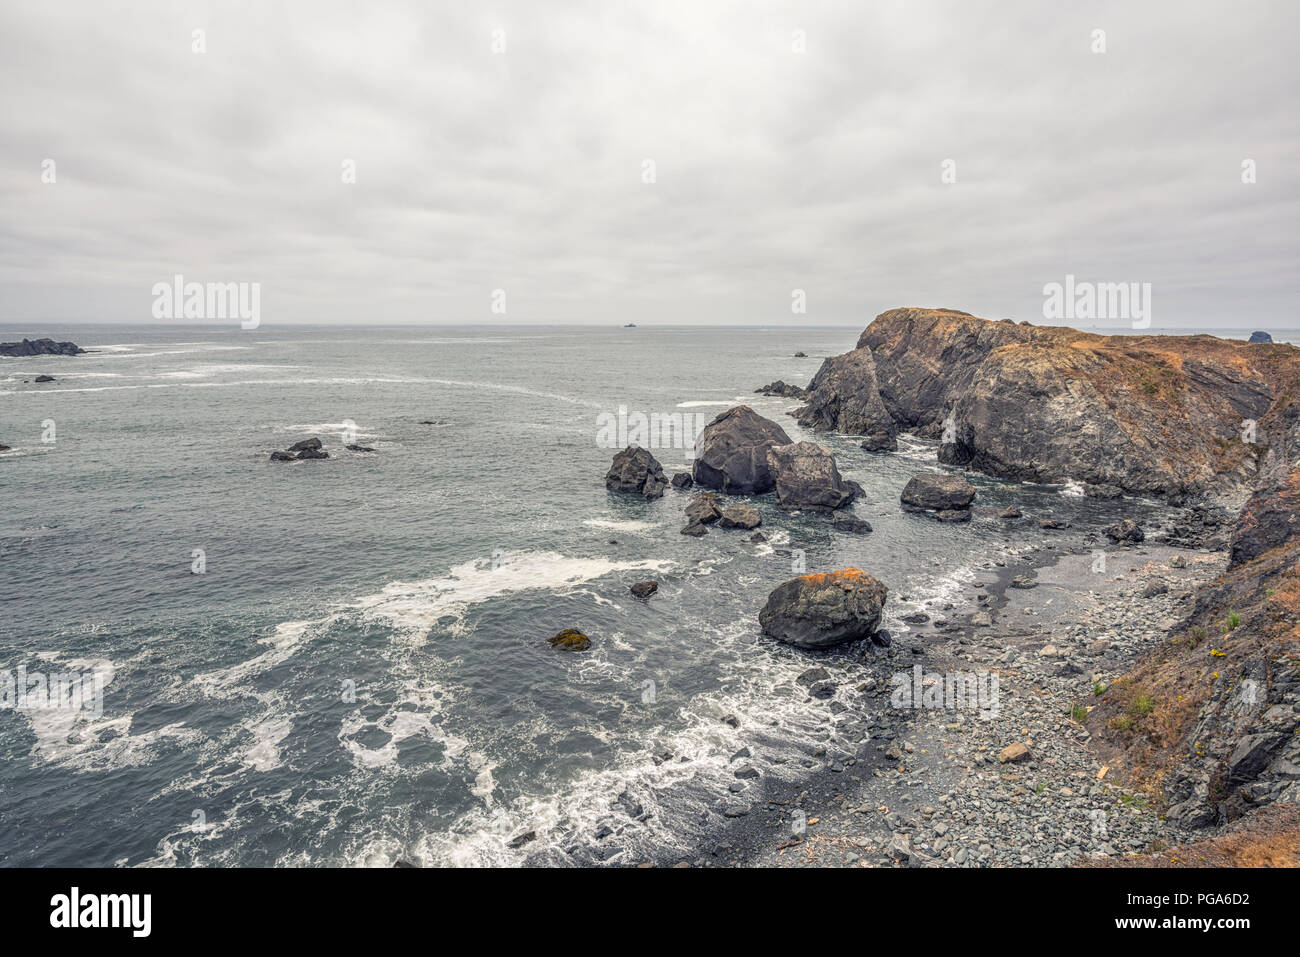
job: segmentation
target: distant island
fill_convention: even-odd
[[[73,356],[87,352],[72,342],[56,342],[52,339],[46,338],[31,340],[25,338],[18,342],[0,343],[0,356],[17,357],[24,357],[46,355],[62,355]]]
[[[636,328],[636,324],[634,323],[626,323],[628,324],[624,324],[624,328]]]

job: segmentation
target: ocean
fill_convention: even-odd
[[[758,634],[757,614],[771,588],[798,573],[860,566],[890,586],[885,626],[900,637],[908,611],[941,609],[1010,549],[1026,548],[1054,533],[1020,527],[1012,533],[991,516],[954,526],[900,512],[897,495],[911,474],[938,468],[934,443],[904,437],[897,454],[870,455],[851,437],[805,434],[785,413],[800,403],[752,392],[775,378],[805,386],[823,358],[852,348],[857,328],[325,327],[68,326],[0,327],[0,340],[51,335],[95,351],[75,358],[0,359],[0,484],[0,671],[99,676],[103,708],[6,708],[0,712],[0,857],[3,865],[212,866],[611,864],[689,856],[722,824],[718,803],[735,781],[728,760],[743,747],[774,758],[769,773],[790,781],[812,772],[802,760],[833,719],[793,681],[827,656],[785,647]],[[600,420],[620,412],[711,417],[739,401],[834,450],[842,473],[867,491],[852,511],[875,527],[866,537],[833,531],[826,516],[782,513],[771,495],[756,498],[767,543],[716,528],[701,540],[679,535],[688,495],[671,489],[657,502],[608,493],[602,480],[615,450],[598,444]],[[1029,486],[974,476],[980,507],[1014,503],[1087,529],[1114,520],[1116,505],[1083,498],[1077,486]],[[330,459],[272,463],[268,454],[312,435],[322,439]],[[572,626],[592,637],[589,652],[555,651],[545,639]],[[1169,514],[1158,504],[1126,499],[1123,514],[1157,527]],[[668,474],[689,468],[688,448],[654,448]],[[648,603],[631,598],[628,586],[649,579],[661,584]]]

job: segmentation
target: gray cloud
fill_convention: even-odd
[[[1294,326],[1300,188],[1295,5],[1167,2],[1046,5],[1034,2],[578,3],[561,12],[535,4],[360,4],[336,2],[86,3],[6,5],[0,12],[0,320],[150,320],[151,285],[166,279],[261,282],[263,322],[554,322],[843,323],[858,326],[893,305],[946,305],[993,317],[1041,318],[1043,285],[1073,273],[1082,280],[1152,282],[1155,328]],[[508,316],[489,314],[492,289],[507,289]],[[790,315],[793,288],[807,290],[808,316]],[[1258,183],[1241,184],[1241,162],[1258,163]],[[1095,28],[1106,30],[1107,53],[1089,52]],[[57,184],[41,183],[41,162],[57,162]],[[191,52],[193,29],[206,30],[207,53]],[[956,161],[957,183],[940,182],[943,160]],[[341,183],[343,160],[356,161],[357,183]],[[656,183],[641,182],[643,160],[656,162]],[[506,53],[491,51],[495,29],[505,30]],[[807,53],[792,51],[793,31],[805,31]]]

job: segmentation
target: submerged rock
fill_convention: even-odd
[[[680,530],[681,534],[693,537],[701,537],[707,534],[708,530],[706,526],[699,522],[692,522]]]
[[[823,648],[844,642],[873,637],[878,628],[888,590],[882,582],[859,569],[849,568],[833,572],[805,575],[783,583],[772,592],[758,617],[763,634],[802,648]]]
[[[976,495],[976,490],[966,479],[956,475],[933,473],[922,473],[911,478],[900,495],[902,505],[911,509],[937,512],[968,511]]]
[[[623,493],[639,493],[648,499],[660,498],[668,484],[661,465],[648,450],[637,446],[629,446],[616,454],[605,479],[607,490]]]
[[[305,448],[297,452],[296,459],[301,460],[306,460],[329,459],[329,453],[320,448]]]
[[[37,383],[47,383],[56,381],[54,377],[46,374],[36,375],[34,381]]]
[[[346,449],[351,451],[365,453],[372,453],[376,451],[376,449],[372,447],[368,447],[357,444],[346,444]]]
[[[270,461],[294,461],[296,457],[294,454],[286,451],[273,451],[270,455]]]
[[[1017,506],[1012,505],[1005,508],[997,516],[1002,519],[1012,519],[1021,518],[1023,514]]]
[[[589,650],[591,643],[589,637],[577,630],[570,628],[562,631],[548,640],[548,644],[555,648],[565,650],[582,651]]]
[[[701,486],[736,495],[760,494],[771,490],[775,484],[768,465],[767,453],[772,447],[791,444],[790,438],[778,424],[758,414],[748,406],[740,405],[723,412],[703,429],[696,445],[696,457],[692,471],[694,481]]]
[[[853,534],[869,534],[874,530],[869,522],[851,516],[837,515],[832,522],[832,527],[837,531]]]
[[[850,504],[863,491],[856,482],[842,479],[829,449],[811,442],[802,441],[770,448],[767,452],[768,466],[774,482],[780,507],[784,509],[805,509],[817,511],[832,511]]]
[[[517,849],[535,840],[536,836],[535,831],[528,831],[515,836],[508,840],[506,846],[511,849]]]

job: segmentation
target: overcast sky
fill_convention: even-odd
[[[993,318],[1043,320],[1043,286],[1073,273],[1080,281],[1152,283],[1153,328],[1295,327],[1300,253],[1299,6],[1292,2],[790,2],[536,3],[228,2],[13,2],[0,5],[0,320],[151,322],[152,286],[179,273],[192,282],[260,282],[262,326],[279,322],[866,323],[885,308],[945,305]],[[806,291],[807,314],[791,314],[792,289]],[[492,290],[505,289],[506,315],[491,313]],[[1245,159],[1255,160],[1257,183],[1241,182]],[[355,161],[356,183],[343,183],[343,161]],[[54,160],[55,183],[41,182],[44,160]],[[206,52],[194,53],[194,29],[205,30]],[[1106,53],[1094,53],[1094,30],[1105,30]],[[944,160],[954,160],[956,183],[943,183]]]

